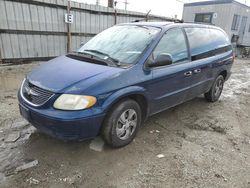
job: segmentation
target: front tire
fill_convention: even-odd
[[[103,125],[101,134],[106,143],[112,147],[122,147],[130,143],[134,138],[141,124],[141,110],[139,104],[135,101],[130,99],[126,99],[121,101],[114,106],[112,108],[108,114],[105,120]]]
[[[214,82],[210,90],[206,93],[204,95],[208,102],[214,102],[218,101],[218,100],[220,97],[223,89],[224,83],[224,77],[221,75],[219,75]]]

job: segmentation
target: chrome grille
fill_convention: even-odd
[[[46,90],[43,89],[34,85],[26,80],[23,83],[21,93],[22,91],[22,97],[27,101],[33,105],[38,106],[42,105],[43,104],[49,100],[54,94],[53,92]]]

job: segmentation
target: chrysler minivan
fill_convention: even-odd
[[[61,139],[74,140],[79,140],[91,138],[101,135],[107,144],[113,147],[125,146],[132,141],[141,125],[148,117],[203,94],[210,103],[218,100],[222,92],[224,83],[229,78],[231,68],[234,58],[231,44],[225,32],[218,27],[199,24],[178,23],[170,22],[138,22],[134,23],[116,25],[102,32],[94,37],[76,51],[53,59],[30,72],[23,81],[18,96],[21,115],[37,128],[43,132]]]

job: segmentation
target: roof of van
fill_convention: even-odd
[[[127,23],[130,25],[136,25],[149,26],[163,28],[170,25],[182,26],[186,27],[184,26],[199,27],[214,28],[218,28],[218,27],[211,25],[206,24],[194,23],[187,23],[183,22],[185,23],[173,22],[133,22],[131,23]]]

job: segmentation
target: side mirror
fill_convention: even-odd
[[[172,58],[170,54],[161,54],[159,55],[158,55],[154,61],[147,64],[148,67],[155,67],[169,65],[173,63],[173,62]]]

